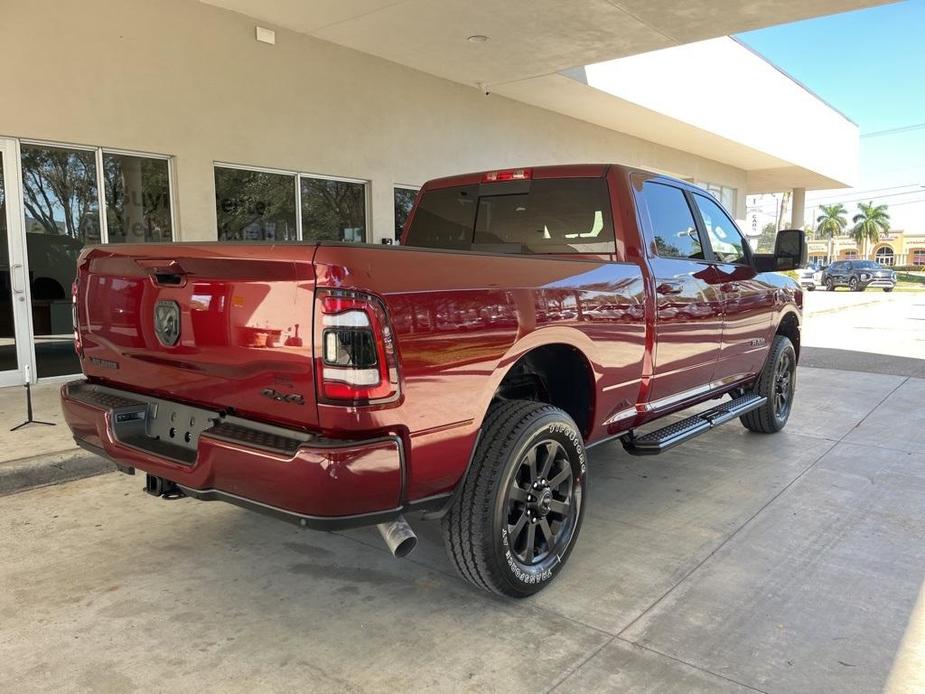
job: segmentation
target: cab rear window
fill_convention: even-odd
[[[528,254],[611,254],[615,252],[614,234],[609,198],[605,181],[599,178],[572,178],[568,179],[543,179],[526,182],[496,183],[448,188],[424,192],[405,240],[406,245],[430,248]]]

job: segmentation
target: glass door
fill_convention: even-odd
[[[71,287],[76,275],[77,257],[84,246],[102,242],[101,233],[98,152],[90,148],[81,148],[22,142],[20,146],[25,234],[30,295],[31,320],[37,378],[43,378],[76,374],[80,372],[80,365],[73,347],[71,299]]]
[[[18,169],[18,154],[15,140],[0,138],[0,387],[21,384],[34,381],[29,320],[29,305],[25,266],[25,257]]]

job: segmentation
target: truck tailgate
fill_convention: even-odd
[[[132,390],[275,423],[305,427],[318,423],[312,362],[312,316],[315,279],[312,262],[315,245],[183,244],[174,243],[96,247],[85,251],[79,261],[76,302],[83,372],[88,376]]]

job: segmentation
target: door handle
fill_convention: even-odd
[[[660,294],[665,295],[682,294],[683,288],[681,284],[669,282],[663,282],[656,287],[656,291]]]
[[[15,283],[14,278],[18,273],[14,272],[18,269],[22,269],[24,265],[20,264],[13,264],[10,268],[10,282],[13,293],[20,295],[24,295],[26,289],[17,289]]]

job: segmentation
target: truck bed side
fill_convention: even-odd
[[[644,280],[639,265],[594,260],[482,254],[409,248],[367,247],[321,244],[314,258],[317,285],[371,291],[385,298],[397,339],[403,380],[403,401],[396,407],[346,409],[319,403],[319,426],[327,432],[400,429],[408,437],[411,448],[408,493],[410,500],[449,491],[463,472],[477,432],[497,386],[522,354],[547,344],[574,347],[588,362],[594,384],[575,383],[575,389],[590,386],[597,398],[585,439],[592,443],[608,433],[605,423],[613,414],[634,406],[639,393],[646,333]]]

